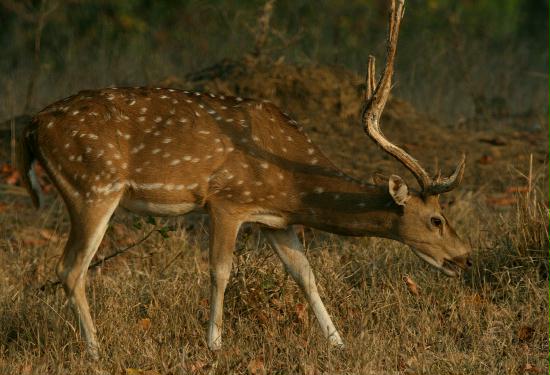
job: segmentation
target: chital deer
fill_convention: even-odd
[[[454,188],[460,183],[464,169],[464,158],[450,177],[432,179],[414,158],[385,138],[379,128],[379,119],[389,95],[399,28],[403,13],[403,0],[396,5],[392,0],[386,64],[379,82],[375,84],[374,57],[369,59],[365,108],[361,116],[366,133],[381,147],[409,169],[420,183],[421,191],[410,191],[400,176],[392,175],[384,185],[366,184],[343,173],[328,160],[294,121],[272,104],[262,101],[162,88],[110,88],[94,91],[85,91],[50,105],[34,117],[20,140],[19,165],[24,182],[35,204],[39,204],[39,187],[33,175],[32,162],[40,162],[64,199],[71,219],[70,236],[56,270],[80,323],[81,330],[92,355],[97,356],[98,344],[85,293],[86,272],[103,236],[110,218],[118,205],[144,215],[182,215],[194,210],[205,210],[210,216],[210,244],[211,304],[208,344],[213,351],[221,347],[223,298],[232,266],[232,256],[238,230],[243,223],[254,222],[263,225],[263,232],[287,269],[305,293],[325,336],[335,345],[342,345],[342,341],[318,293],[314,275],[291,225],[299,224],[342,235],[383,237],[403,242],[424,260],[453,277],[469,265],[469,246],[458,237],[441,211],[437,196]]]

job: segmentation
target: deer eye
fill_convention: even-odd
[[[442,218],[435,216],[431,218],[431,223],[434,227],[441,228],[443,226],[443,222]]]

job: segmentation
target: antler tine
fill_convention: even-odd
[[[391,7],[387,43],[387,55],[384,70],[378,84],[374,86],[374,57],[369,57],[368,73],[367,78],[367,101],[362,116],[365,132],[384,150],[399,161],[412,172],[420,185],[423,191],[431,185],[432,181],[428,174],[420,164],[411,156],[402,149],[388,141],[382,133],[379,126],[379,121],[391,89],[391,82],[397,45],[398,36],[400,25],[404,12],[404,0],[399,0],[396,7],[395,0],[391,0]]]
[[[440,178],[440,176],[427,187],[423,191],[424,195],[436,195],[444,193],[452,190],[458,186],[461,182],[464,174],[465,166],[465,161],[466,157],[463,153],[460,161],[452,175],[444,178]]]
[[[366,81],[366,86],[365,101],[368,102],[371,100],[374,93],[375,87],[375,58],[373,55],[369,55],[368,61],[368,65]]]

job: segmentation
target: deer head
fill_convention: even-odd
[[[375,58],[369,55],[366,85],[365,106],[362,113],[362,120],[366,134],[386,152],[400,162],[414,175],[420,186],[420,191],[410,191],[401,177],[394,175],[389,178],[388,190],[395,203],[403,208],[395,230],[396,237],[411,248],[420,258],[451,276],[456,276],[471,264],[469,256],[470,246],[460,239],[442,212],[439,202],[439,195],[452,190],[460,184],[464,173],[465,163],[464,154],[453,174],[442,179],[439,175],[433,179],[418,161],[401,148],[391,143],[380,130],[380,118],[390,93],[399,30],[404,10],[404,0],[399,0],[396,8],[395,0],[391,2],[391,7],[387,43],[387,53],[385,66],[379,81],[375,85]]]

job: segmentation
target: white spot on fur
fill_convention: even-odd
[[[138,153],[140,151],[145,148],[145,144],[144,143],[140,143],[139,145],[133,148],[132,147],[131,153],[134,154]]]

